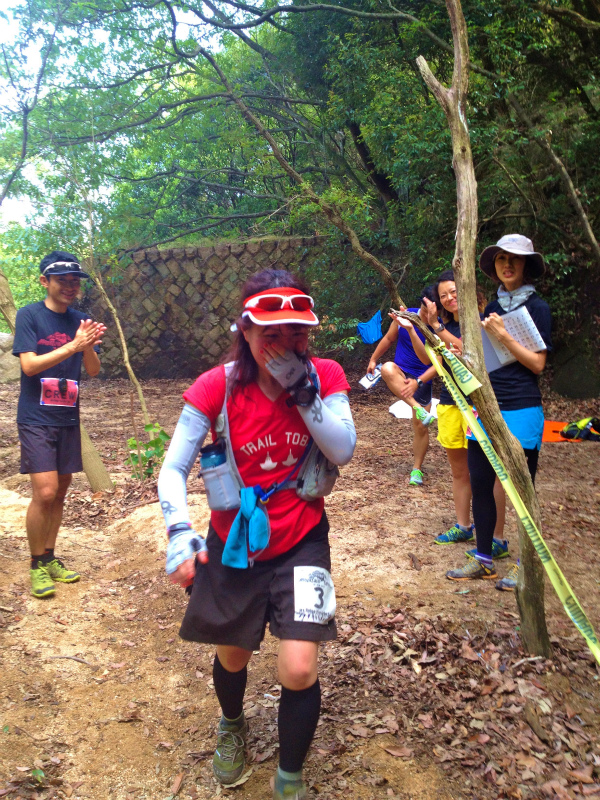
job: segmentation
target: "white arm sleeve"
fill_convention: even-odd
[[[322,399],[317,395],[310,407],[297,407],[305,424],[318,447],[328,460],[337,465],[345,465],[351,460],[356,443],[356,433],[350,409],[349,400],[345,393],[335,393]]]
[[[190,522],[187,502],[186,481],[200,451],[211,425],[207,416],[190,404],[185,404],[168,449],[158,480],[158,495],[167,527],[182,522]]]

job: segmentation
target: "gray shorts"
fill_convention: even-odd
[[[207,538],[209,561],[206,565],[198,563],[189,603],[180,630],[180,636],[186,640],[219,645],[231,645],[251,651],[257,650],[264,636],[267,622],[273,635],[281,639],[291,639],[307,641],[330,641],[337,637],[335,618],[327,619],[327,612],[334,602],[330,574],[331,566],[328,536],[329,526],[325,513],[319,523],[297,544],[287,552],[268,560],[255,562],[252,567],[241,569],[223,566],[221,559],[224,545],[211,525]],[[331,595],[328,594],[327,585],[331,585]],[[320,616],[322,621],[314,622]]]
[[[55,426],[18,424],[18,433],[21,445],[21,474],[27,474],[56,471],[60,475],[76,473],[83,470],[81,451],[80,425],[64,426]]]

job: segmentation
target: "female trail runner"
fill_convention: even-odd
[[[544,426],[544,418],[538,379],[545,366],[548,352],[551,348],[551,314],[548,304],[538,296],[531,282],[543,274],[545,267],[543,257],[535,251],[531,240],[519,234],[511,234],[503,237],[493,246],[487,247],[482,253],[479,265],[483,272],[499,284],[498,297],[486,307],[482,324],[486,331],[494,335],[510,352],[516,360],[490,372],[489,376],[505,422],[524,450],[532,480],[535,479]],[[497,575],[492,562],[493,533],[496,522],[496,506],[493,496],[495,473],[477,440],[469,433],[468,450],[468,463],[473,496],[472,501],[477,547],[473,557],[465,566],[448,572],[447,577],[452,580],[485,579],[496,579]],[[506,330],[502,316],[521,307],[527,309],[546,346],[545,350],[533,352],[518,343]],[[515,590],[518,568],[516,564],[504,579],[497,581],[496,587],[501,590]]]
[[[233,785],[244,772],[247,726],[243,711],[248,662],[264,637],[267,620],[272,634],[280,639],[277,668],[282,686],[278,720],[280,758],[273,784],[273,800],[301,800],[308,796],[301,772],[320,714],[320,690],[317,667],[319,642],[336,638],[334,590],[330,574],[329,528],[322,499],[300,497],[301,489],[277,487],[295,478],[312,439],[331,464],[344,465],[351,459],[357,439],[347,396],[349,386],[342,369],[335,361],[308,357],[308,329],[319,324],[304,283],[283,270],[266,270],[248,279],[242,290],[242,307],[230,367],[219,366],[201,375],[184,394],[185,405],[160,474],[159,495],[169,534],[166,569],[173,582],[184,584],[193,577],[191,596],[180,631],[183,639],[217,645],[213,673],[215,691],[222,710],[213,762],[214,774],[222,785]],[[206,545],[192,528],[186,500],[186,481],[210,428],[223,427],[222,411],[227,392],[228,433],[236,467],[243,484],[241,510],[212,510]],[[266,505],[258,498],[272,491]]]

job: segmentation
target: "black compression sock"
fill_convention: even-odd
[[[50,563],[51,561],[55,559],[54,548],[46,548],[43,555],[42,559],[44,564]]]
[[[282,687],[278,721],[280,752],[279,767],[289,773],[297,773],[301,771],[305,759],[316,729],[320,713],[321,699],[320,683],[318,679],[311,687],[299,691],[295,691]]]
[[[229,672],[224,668],[219,660],[218,655],[215,654],[213,666],[213,678],[215,691],[221,707],[224,717],[229,720],[237,720],[243,712],[243,700],[245,692],[247,680],[247,666],[237,672]]]
[[[38,564],[40,561],[43,565],[44,563],[44,556],[43,554],[41,555],[31,555],[31,569],[36,569],[38,568]]]

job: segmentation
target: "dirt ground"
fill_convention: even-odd
[[[450,471],[444,453],[432,435],[423,488],[406,486],[411,463],[411,424],[387,413],[393,398],[380,386],[367,395],[353,390],[351,397],[358,433],[357,451],[328,500],[338,611],[339,640],[321,648],[322,718],[305,768],[312,798],[447,800],[490,798],[600,798],[600,671],[547,583],[547,617],[554,648],[552,660],[528,659],[519,642],[519,622],[514,595],[496,591],[493,582],[458,584],[444,578],[445,569],[462,563],[464,546],[434,547],[433,537],[453,524]],[[141,800],[236,798],[270,798],[269,780],[277,765],[276,718],[279,690],[276,674],[276,642],[269,636],[250,666],[246,710],[251,721],[248,772],[241,786],[222,790],[212,779],[211,760],[218,709],[212,688],[212,648],[184,642],[177,635],[187,596],[164,575],[165,533],[153,483],[133,482],[123,464],[132,430],[129,384],[124,381],[90,381],[83,388],[83,420],[117,484],[115,495],[92,495],[83,475],[77,476],[68,495],[58,554],[83,573],[79,584],[58,585],[56,596],[43,602],[30,597],[24,517],[29,497],[28,479],[19,475],[15,387],[0,387],[0,502],[0,638],[1,644],[0,797]],[[537,482],[543,516],[543,535],[596,629],[600,631],[600,485],[597,444],[560,444],[543,446]],[[152,381],[143,385],[151,416],[172,433],[187,381]],[[569,402],[549,394],[547,418],[569,420],[599,412],[597,404]],[[188,484],[195,523],[203,530],[209,515],[199,479]],[[506,525],[513,558],[518,556],[515,517],[511,509]],[[513,559],[496,562],[502,576]]]

